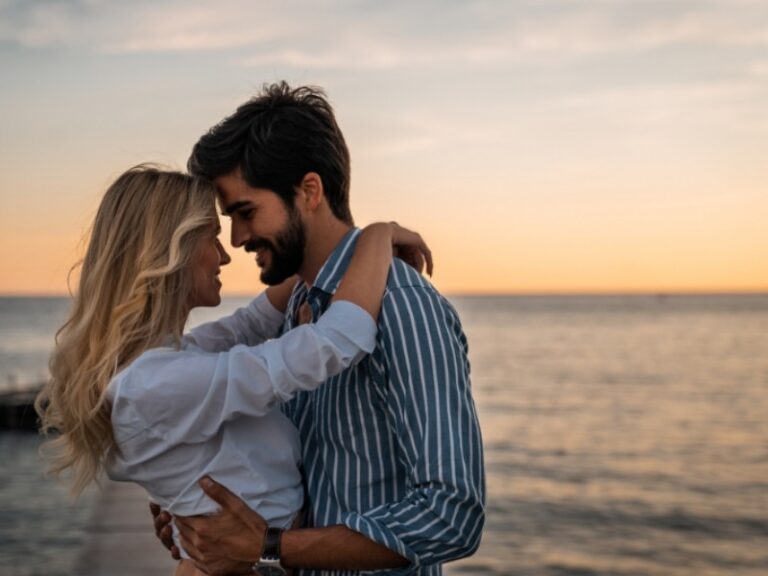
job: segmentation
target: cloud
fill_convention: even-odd
[[[261,2],[257,11],[253,2],[225,0],[217,3],[169,1],[153,2],[146,1],[122,2],[91,0],[71,0],[64,2],[8,2],[0,5],[0,40],[26,47],[82,47],[96,52],[119,53],[158,53],[219,51],[247,46],[257,46],[264,42],[277,40],[287,28],[286,23],[272,17],[276,10],[272,3]]]
[[[747,67],[748,74],[753,77],[758,78],[764,78],[768,77],[768,60],[757,60],[749,63]]]
[[[668,2],[663,4],[623,1],[564,1],[512,2],[424,0],[418,3],[394,0],[384,3],[373,0],[277,1],[220,0],[213,2],[175,0],[122,2],[98,0],[40,1],[0,0],[0,40],[26,47],[53,46],[78,46],[98,52],[125,53],[233,52],[233,59],[246,66],[278,66],[326,69],[386,69],[465,64],[480,66],[507,66],[522,62],[565,61],[594,56],[660,50],[682,46],[768,47],[768,2],[752,1]]]
[[[47,4],[31,3],[27,5],[21,5],[11,2],[7,2],[0,7],[0,39],[12,42],[25,47],[67,44],[75,33],[73,25],[75,21],[70,12],[71,6],[64,4]]]
[[[423,56],[414,58],[408,54],[404,48],[383,44],[377,45],[369,39],[366,40],[365,50],[360,50],[360,46],[354,39],[345,39],[341,40],[337,38],[334,46],[327,46],[320,48],[269,48],[240,59],[239,63],[246,67],[275,66],[303,69],[336,70],[340,69],[353,70],[382,70],[424,65],[429,63]]]
[[[550,114],[577,123],[585,123],[608,129],[620,127],[625,136],[635,133],[652,134],[654,139],[659,140],[662,134],[701,134],[702,129],[712,134],[738,133],[743,134],[765,134],[766,124],[763,113],[758,113],[766,92],[753,82],[741,80],[701,81],[693,83],[663,84],[617,88],[599,88],[576,95],[551,98],[547,103]]]

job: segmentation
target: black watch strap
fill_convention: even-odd
[[[261,555],[263,560],[280,560],[280,542],[283,529],[274,527],[269,527],[266,531],[264,539],[262,554]]]

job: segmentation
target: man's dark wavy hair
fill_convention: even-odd
[[[260,94],[243,104],[231,115],[203,135],[195,145],[188,162],[188,169],[192,174],[211,180],[231,172],[240,166],[245,181],[252,187],[267,188],[277,193],[288,207],[292,207],[296,193],[295,189],[307,173],[316,172],[322,180],[325,196],[334,215],[342,221],[351,225],[353,221],[349,206],[350,164],[349,152],[325,93],[319,88],[305,86],[293,88],[284,81],[264,86]]]

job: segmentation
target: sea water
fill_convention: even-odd
[[[473,390],[484,438],[487,479],[487,518],[482,545],[473,557],[446,566],[447,574],[673,576],[768,575],[768,295],[656,296],[515,296],[450,298],[460,314],[469,340]],[[93,500],[90,492],[77,507],[67,506],[64,489],[44,477],[36,452],[38,441],[34,435],[0,431],[0,574],[64,576],[81,543]],[[43,379],[54,332],[67,313],[66,299],[0,299],[0,387],[22,388]],[[226,299],[218,309],[194,311],[192,325],[231,311],[248,300]]]

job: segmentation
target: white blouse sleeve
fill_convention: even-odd
[[[223,422],[241,415],[262,416],[277,403],[288,400],[298,391],[314,389],[327,379],[353,365],[374,349],[377,329],[372,317],[360,307],[347,301],[335,301],[317,323],[299,326],[278,338],[253,347],[237,345],[226,352],[214,353],[187,350],[157,349],[145,353],[128,368],[116,392],[113,407],[113,424],[129,426],[136,434],[149,427],[169,443],[202,441],[213,436]]]
[[[264,291],[247,306],[240,308],[230,315],[215,321],[203,324],[195,328],[182,337],[182,348],[195,347],[208,352],[218,352],[227,350],[236,344],[255,345],[275,337],[279,331],[284,319],[284,314],[276,309],[270,302]]]

